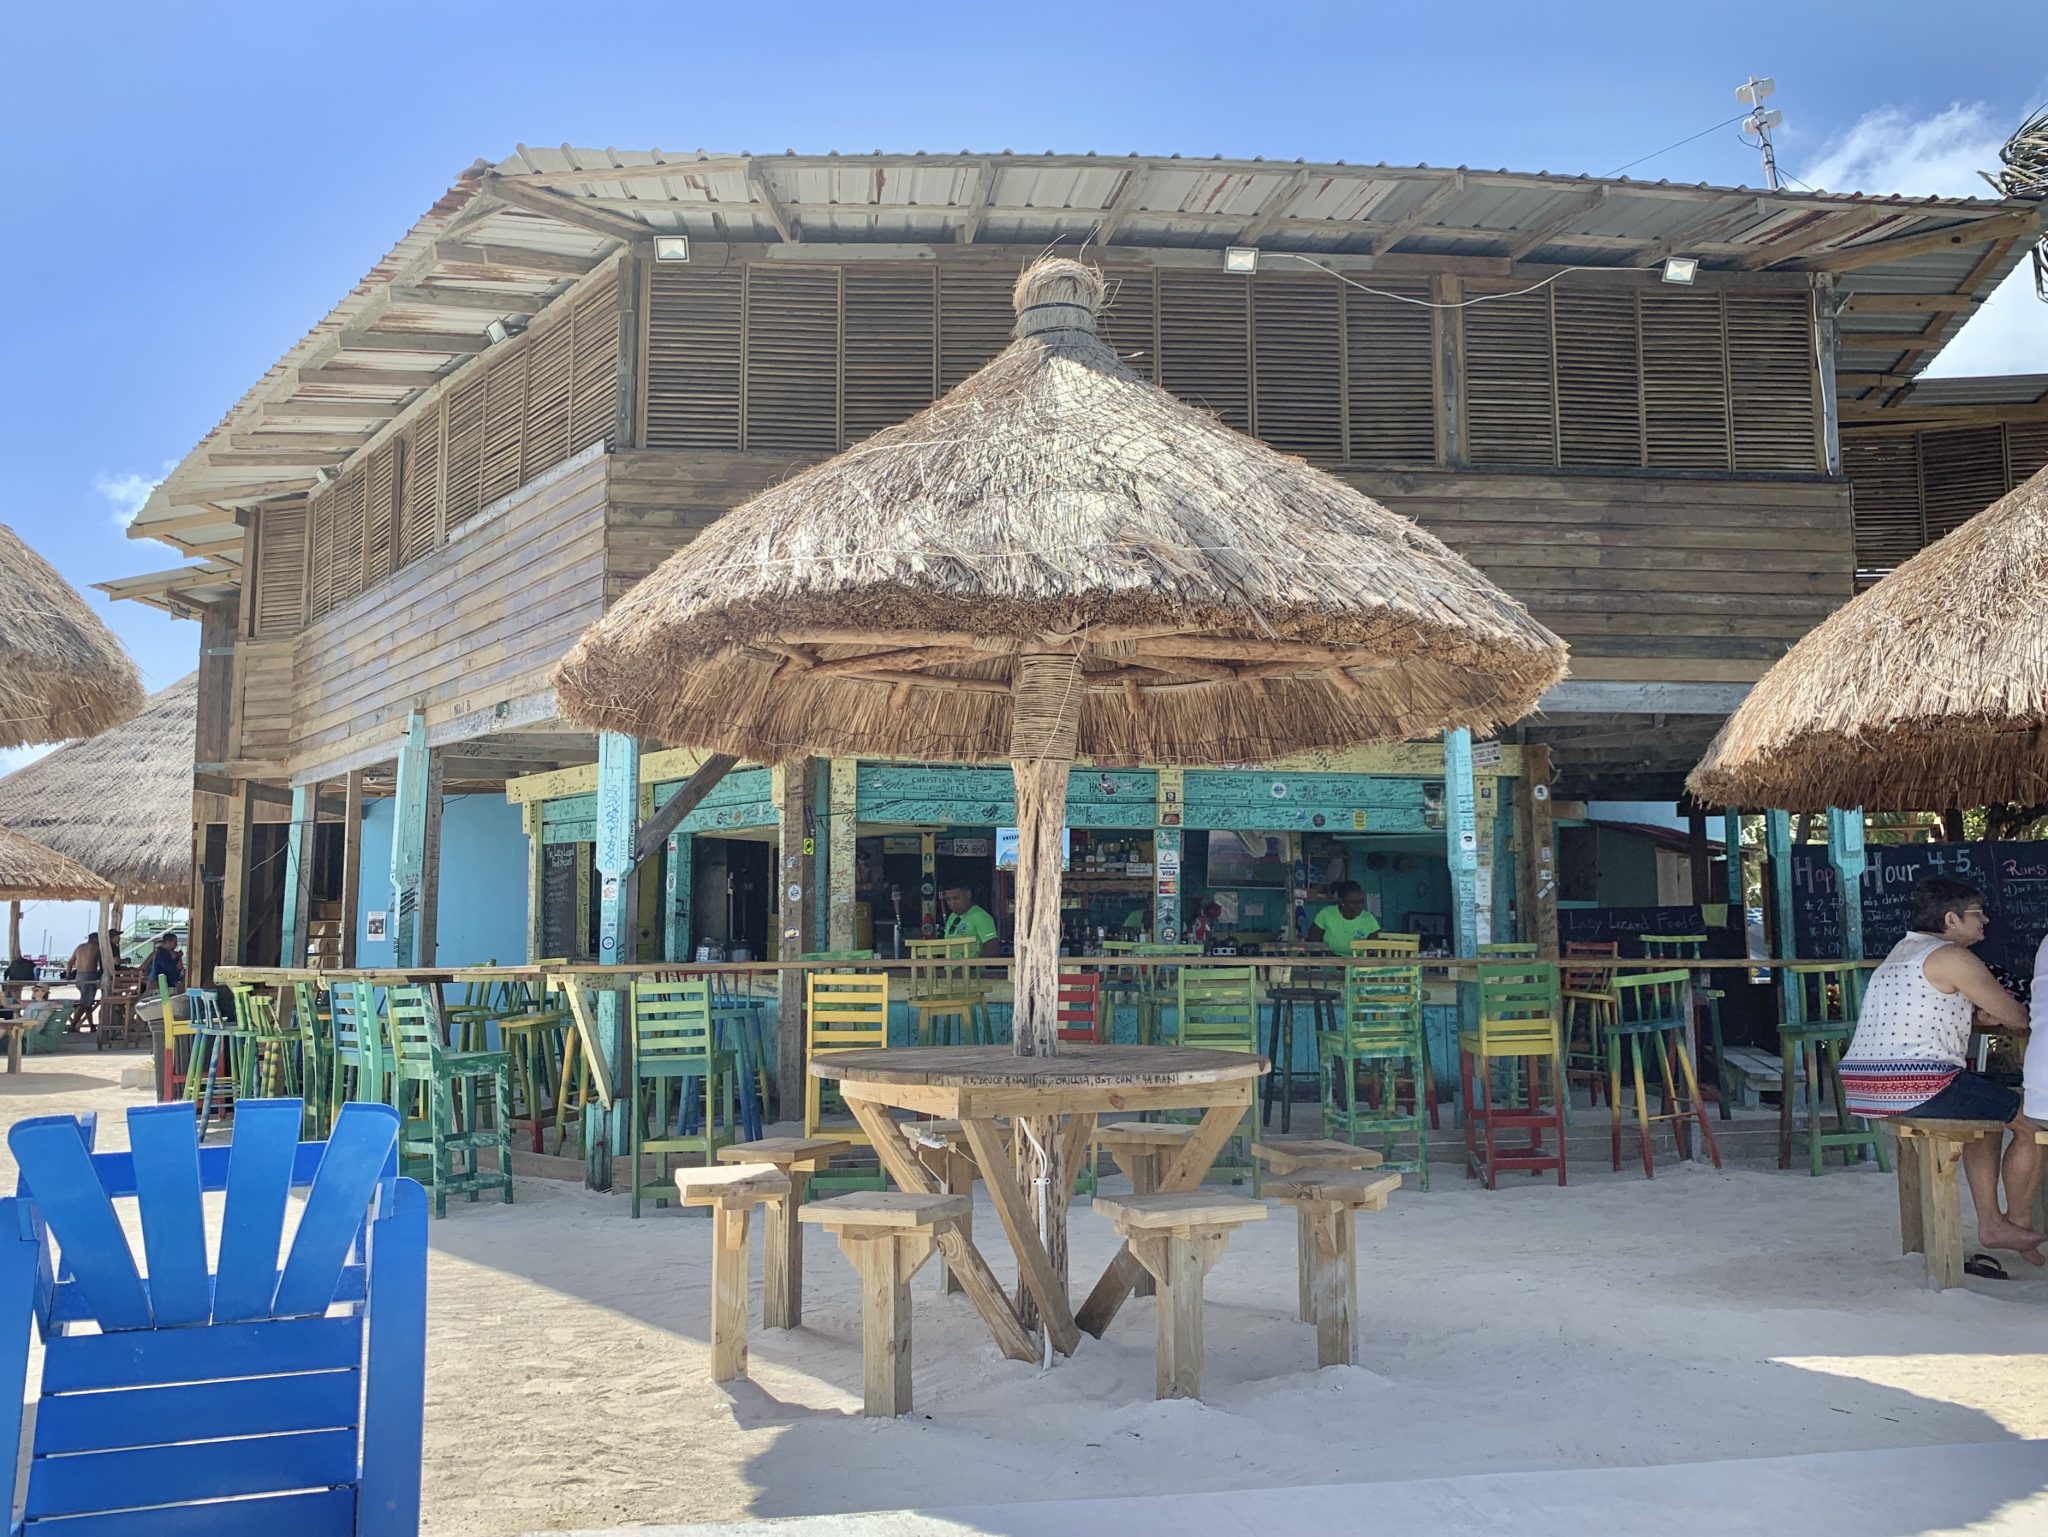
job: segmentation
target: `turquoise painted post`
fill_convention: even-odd
[[[290,819],[285,846],[285,871],[281,933],[281,963],[288,968],[306,965],[309,937],[312,852],[318,785],[294,786],[291,793]]]
[[[1513,842],[1514,808],[1513,779],[1503,776],[1496,780],[1496,812],[1491,841],[1493,939],[1516,943],[1524,938],[1530,919],[1521,913],[1515,900],[1517,889],[1517,857]],[[1510,926],[1507,916],[1512,908],[1517,922]]]
[[[1793,935],[1793,897],[1789,813],[1773,810],[1765,812],[1765,833],[1768,883],[1774,945],[1780,959],[1793,959],[1797,953]],[[1789,973],[1781,972],[1778,977],[1786,1024],[1798,1023],[1804,1016],[1801,989],[1794,985]]]
[[[1164,944],[1181,943],[1181,920],[1186,908],[1187,896],[1181,885],[1183,830],[1180,826],[1160,826],[1154,828],[1154,902],[1152,932],[1155,942]]]
[[[666,846],[664,904],[664,958],[673,961],[688,961],[692,959],[692,901],[694,889],[694,834],[679,830],[669,835]]]
[[[1744,882],[1742,832],[1742,813],[1735,807],[1726,807],[1723,812],[1726,890],[1726,898],[1731,908],[1731,920],[1746,933],[1746,890]]]
[[[1444,734],[1447,850],[1453,889],[1453,953],[1460,957],[1475,957],[1478,953],[1476,792],[1474,784],[1470,730],[1456,728]],[[1477,997],[1476,976],[1458,981],[1460,1029],[1475,1029],[1477,1024]]]
[[[820,836],[820,830],[831,827],[831,760],[827,758],[812,759],[813,781],[813,811],[803,837],[814,859],[810,897],[812,905],[812,931],[814,935],[829,936],[831,928],[831,908],[830,836]]]
[[[402,970],[413,966],[416,956],[418,912],[424,868],[428,798],[428,749],[424,717],[416,712],[410,715],[406,740],[398,751],[391,864],[392,895],[391,929],[395,967]]]
[[[1867,863],[1864,816],[1860,808],[1845,809],[1830,808],[1827,814],[1829,859],[1836,876],[1841,912],[1844,959],[1859,960],[1864,959],[1862,893],[1861,882]]]
[[[631,896],[634,840],[638,824],[639,744],[633,737],[609,732],[599,734],[594,864],[600,881],[598,963],[613,966],[632,962],[630,939],[634,925]],[[584,1118],[587,1186],[596,1190],[612,1187],[611,1150],[625,1147],[632,1095],[630,1076],[630,1033],[625,1027],[625,994],[611,986],[598,994],[596,1020],[599,1044],[611,1065],[614,1099],[608,1119],[598,1105],[586,1104]]]

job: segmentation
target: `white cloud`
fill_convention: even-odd
[[[154,477],[135,472],[108,473],[102,472],[94,475],[92,483],[95,491],[109,503],[112,509],[112,519],[116,526],[126,529],[154,490],[170,472],[174,464],[168,460]]]
[[[1999,193],[1977,173],[1999,169],[1998,151],[2021,118],[2017,112],[2008,120],[1982,103],[1955,103],[1932,115],[1917,117],[1893,106],[1867,113],[1844,132],[1831,138],[1812,161],[1797,169],[1801,179],[1817,188],[1883,194],[1992,197]],[[1960,376],[2048,371],[2048,305],[2035,298],[2032,263],[2024,260],[1928,368],[1929,376]]]

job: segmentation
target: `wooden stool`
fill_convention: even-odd
[[[675,1170],[674,1181],[683,1206],[710,1206],[713,1218],[712,1380],[717,1383],[747,1377],[748,1273],[748,1216],[754,1206],[765,1203],[787,1209],[792,1203],[792,1182],[771,1163],[752,1163]]]
[[[1266,1195],[1296,1208],[1301,1242],[1300,1288],[1304,1304],[1303,1320],[1316,1324],[1318,1367],[1356,1364],[1355,1322],[1357,1306],[1355,1230],[1357,1212],[1383,1210],[1392,1191],[1400,1187],[1402,1175],[1354,1170],[1311,1168],[1267,1182]]]
[[[1305,1139],[1253,1144],[1253,1155],[1264,1163],[1271,1175],[1286,1176],[1302,1172],[1362,1171],[1381,1167],[1383,1154],[1340,1141]],[[1312,1231],[1305,1212],[1298,1228],[1299,1318],[1306,1323],[1316,1322],[1315,1300],[1310,1281],[1312,1265]]]
[[[1167,1159],[1178,1152],[1195,1130],[1194,1126],[1147,1122],[1119,1122],[1097,1127],[1096,1142],[1109,1153],[1131,1183],[1133,1195],[1149,1195],[1157,1192]],[[1148,1271],[1131,1289],[1134,1296],[1154,1296],[1156,1284]]]
[[[800,1209],[800,1221],[819,1224],[832,1232],[861,1277],[864,1369],[864,1415],[898,1417],[912,1408],[912,1360],[911,1317],[908,1280],[935,1249],[938,1230],[959,1221],[971,1208],[967,1196],[878,1191],[853,1193],[808,1204]]]
[[[1898,1138],[1899,1201],[1902,1253],[1923,1253],[1928,1289],[1939,1290],[1961,1284],[1964,1264],[1958,1168],[1965,1145],[1983,1136],[2000,1134],[2002,1126],[1992,1122],[1890,1116],[1887,1122]]]
[[[1158,1285],[1156,1398],[1200,1398],[1204,1350],[1203,1289],[1205,1276],[1222,1254],[1235,1227],[1270,1215],[1262,1200],[1192,1191],[1110,1199],[1097,1196],[1093,1206],[1110,1220]]]
[[[802,1306],[802,1240],[797,1214],[813,1175],[824,1168],[833,1158],[851,1152],[852,1143],[833,1139],[776,1138],[729,1145],[716,1151],[720,1164],[770,1165],[789,1182],[790,1194],[778,1211],[771,1213],[764,1240],[764,1327],[786,1329],[800,1327]]]
[[[901,1121],[898,1125],[917,1161],[933,1175],[945,1193],[970,1197],[969,1212],[959,1220],[958,1227],[971,1240],[971,1188],[980,1175],[959,1120]],[[960,1293],[965,1289],[941,1256],[938,1263],[942,1294]]]

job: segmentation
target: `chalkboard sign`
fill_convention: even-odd
[[[1737,958],[1743,953],[1741,938],[1734,929],[1709,927],[1699,905],[1627,908],[1561,908],[1558,913],[1560,943],[1617,943],[1619,958],[1636,959],[1644,957],[1643,935],[1707,935],[1706,956],[1717,958]]]
[[[1943,876],[1982,888],[1990,922],[1987,936],[1975,951],[1992,969],[2018,982],[2032,977],[2036,949],[2048,930],[2048,842],[1978,842],[1962,844],[1872,845],[1861,881],[1864,955],[1870,960],[1882,959],[1912,925],[1914,888],[1921,879]],[[1794,942],[1797,955],[1831,959],[1844,953],[1836,875],[1823,848],[1802,845],[1792,851]]]
[[[578,872],[579,856],[583,845],[575,843],[546,843],[542,845],[541,906],[541,949],[543,958],[572,958],[582,950],[577,938]]]

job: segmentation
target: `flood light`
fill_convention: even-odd
[[[1234,273],[1253,273],[1257,272],[1259,252],[1256,248],[1246,247],[1230,247],[1224,252],[1225,270]]]
[[[654,243],[655,259],[659,262],[689,262],[688,237],[680,235],[656,236]]]
[[[1698,266],[1698,260],[1694,258],[1670,257],[1663,263],[1662,280],[1667,283],[1688,286],[1694,283]]]

